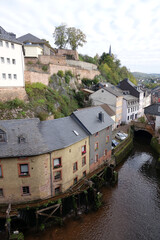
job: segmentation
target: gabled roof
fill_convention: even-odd
[[[45,141],[48,147],[48,150],[51,151],[55,150],[62,149],[71,145],[82,140],[88,136],[84,130],[69,116],[67,117],[51,120],[41,122],[41,132],[45,139]]]
[[[125,99],[126,101],[135,100],[133,101],[137,100],[138,102],[138,98],[133,96],[129,94],[130,95],[123,95],[123,99]]]
[[[16,35],[12,33],[10,33],[6,31],[0,26],[0,40],[2,40],[7,41],[19,44],[23,45],[22,44],[22,43],[15,38]]]
[[[144,113],[147,114],[156,116],[160,116],[160,103],[156,103],[154,104],[153,104],[145,108],[144,109]]]
[[[46,43],[46,41],[44,40],[42,40],[33,35],[29,33],[27,34],[26,34],[16,39],[19,41],[23,43],[29,42],[34,43]]]
[[[101,105],[100,105],[106,113],[110,116],[115,116],[116,115],[114,111],[110,108],[108,104],[103,104]]]
[[[110,87],[104,87],[103,89],[107,91],[117,97],[119,97],[123,95],[121,91],[121,90],[114,86]]]
[[[99,106],[95,107],[88,108],[82,109],[73,112],[71,115],[72,118],[79,123],[80,127],[81,125],[85,131],[92,135],[93,134],[102,130],[109,126],[111,126],[114,122],[106,112]],[[98,119],[99,113],[102,113],[104,117],[104,121],[100,121],[99,117]]]

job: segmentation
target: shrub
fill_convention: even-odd
[[[48,66],[46,65],[45,64],[42,68],[43,71],[47,71],[48,70]]]
[[[38,99],[37,102],[39,104],[44,104],[45,103],[45,99]]]
[[[28,62],[26,63],[30,65],[34,63],[32,61],[28,61]]]
[[[11,109],[19,107],[21,108],[25,106],[25,105],[24,101],[21,100],[17,98],[13,99],[15,100],[7,101],[6,103],[8,108]]]
[[[69,75],[65,75],[65,81],[68,85],[70,81],[70,76]]]
[[[92,84],[92,80],[87,78],[83,78],[82,81],[83,84],[87,86],[91,86]]]
[[[139,118],[138,117],[138,121],[142,123],[145,123],[146,121],[144,116],[143,116]]]
[[[65,70],[65,75],[67,75],[71,77],[73,77],[74,76],[72,72],[70,71],[72,70],[67,70],[66,72]]]
[[[39,112],[37,115],[37,116],[41,121],[45,121],[48,116],[49,115],[45,112]]]
[[[64,74],[62,70],[59,70],[57,73],[58,76],[60,77],[64,77]]]

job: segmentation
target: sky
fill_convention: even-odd
[[[86,36],[87,43],[82,47],[78,47],[78,53],[85,54],[94,57],[97,53],[100,57],[104,51],[108,54],[110,45],[111,45],[112,53],[121,61],[121,65],[126,67],[132,72],[137,71],[147,73],[160,73],[160,0],[75,0],[0,0],[0,26],[4,28],[6,31],[15,33],[17,37],[30,33],[41,39],[45,39],[49,41],[52,47],[56,47],[54,43],[53,33],[56,27],[64,23],[69,27],[74,27],[80,29]]]

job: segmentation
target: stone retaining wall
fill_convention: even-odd
[[[16,98],[20,99],[21,100],[26,101],[28,98],[26,93],[25,88],[21,87],[13,87],[11,88],[0,88],[0,101],[4,102],[12,100]]]

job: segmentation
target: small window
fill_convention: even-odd
[[[3,190],[4,189],[0,188],[0,197],[1,197],[5,196],[3,194]]]
[[[1,63],[5,63],[4,57],[1,57]]]
[[[2,78],[5,79],[6,79],[6,74],[4,73],[2,73]]]
[[[95,136],[96,138],[99,134],[97,131],[95,134]]]
[[[96,154],[95,157],[95,162],[98,162],[98,154]]]
[[[14,45],[15,44],[11,43],[11,46],[14,50]]]
[[[59,187],[55,188],[55,195],[59,194],[61,191],[60,185]]]
[[[107,149],[105,149],[105,156],[107,156]]]
[[[60,168],[61,166],[61,158],[57,158],[53,160],[53,167],[56,168]]]
[[[18,143],[22,144],[20,143],[26,143],[26,138],[22,135],[21,134],[18,138]]]
[[[130,108],[128,108],[128,113],[130,113]]]
[[[86,171],[83,172],[83,177],[86,177]]]
[[[86,163],[86,156],[85,156],[83,157],[82,158],[82,168]]]
[[[0,46],[3,46],[3,42],[4,41],[0,40]]]
[[[7,42],[5,42],[6,47],[8,48],[9,47],[9,43]]]
[[[129,116],[128,115],[127,120],[129,120]]]
[[[14,59],[12,59],[12,64],[16,64],[16,60]]]
[[[61,171],[58,171],[54,173],[54,177],[55,181],[61,180]]]
[[[8,79],[12,79],[12,75],[10,74],[8,74]]]
[[[86,154],[86,145],[84,145],[83,147],[82,145],[81,152],[82,150],[82,155]]]
[[[78,177],[74,178],[73,184],[76,184],[78,182],[78,178],[76,178]]]
[[[78,169],[78,165],[76,161],[73,165],[73,172],[76,172]]]
[[[4,177],[3,176],[2,171],[2,166],[0,164],[0,178]]]
[[[0,143],[2,143],[6,142],[6,133],[2,130],[0,128]]]
[[[30,191],[29,186],[23,186],[22,189],[22,194],[25,195],[29,195],[30,193]]]
[[[109,136],[107,136],[106,139],[106,143],[110,142],[109,141]]]
[[[97,151],[99,147],[99,145],[97,141],[95,144],[95,151]]]
[[[7,63],[10,64],[10,58],[7,58]]]
[[[19,164],[19,175],[22,176],[29,176],[29,168],[28,164]]]
[[[17,74],[15,74],[13,75],[14,79],[17,79]]]

